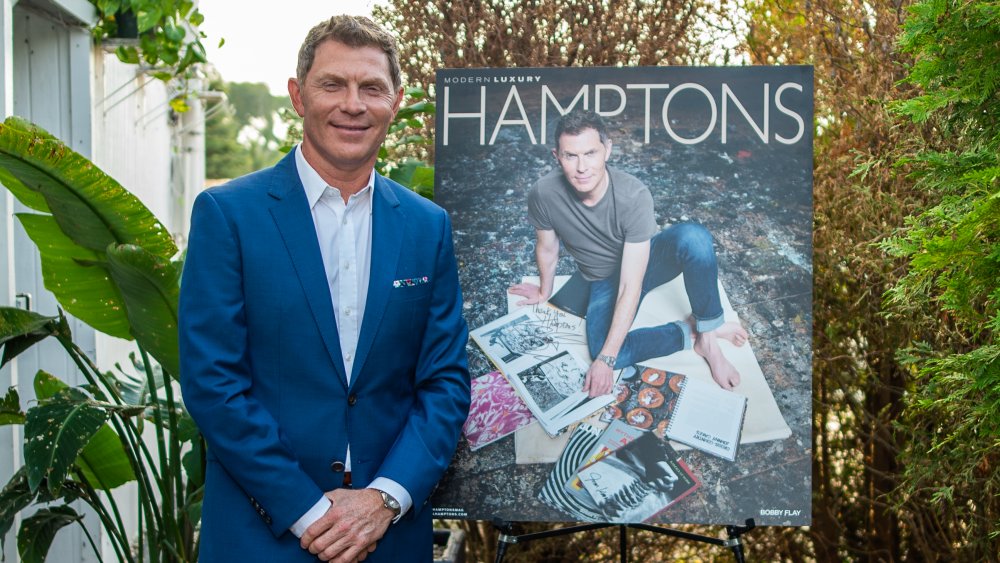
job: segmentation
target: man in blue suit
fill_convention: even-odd
[[[367,18],[338,16],[311,29],[300,51],[296,77],[288,82],[292,104],[303,119],[303,142],[277,165],[202,193],[195,203],[180,301],[181,379],[185,403],[209,443],[201,534],[201,561],[219,561],[430,561],[432,554],[431,513],[426,501],[449,463],[469,406],[469,381],[465,348],[467,338],[449,220],[442,209],[374,172],[378,151],[403,96],[395,41]]]

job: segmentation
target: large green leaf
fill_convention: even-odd
[[[0,361],[0,368],[19,354],[41,340],[49,336],[56,335],[62,328],[56,317],[48,317],[32,312],[10,307],[0,307],[0,344],[3,348],[3,355]]]
[[[53,494],[58,494],[63,482],[79,455],[107,420],[107,411],[86,400],[82,400],[68,393],[60,393],[43,403],[28,410],[24,428],[25,436],[24,440],[25,464],[28,468],[28,479],[31,490],[36,491],[43,481],[47,481],[49,491]]]
[[[36,374],[33,383],[33,389],[38,400],[43,401],[47,400],[62,392],[72,392],[70,386],[55,376],[43,370],[39,370]],[[78,400],[84,400],[87,398],[81,394],[74,397]]]
[[[434,195],[434,168],[426,166],[424,163],[413,159],[408,159],[392,170],[389,175],[390,178],[424,197],[428,199],[433,199]]]
[[[182,456],[182,465],[190,483],[197,486],[203,485],[204,481],[204,469],[205,462],[203,458],[203,451],[196,443],[193,448]]]
[[[115,337],[131,340],[128,319],[120,292],[105,267],[99,264],[105,260],[103,254],[79,246],[64,234],[53,217],[48,215],[20,213],[16,215],[28,235],[39,249],[45,287],[53,293],[65,310],[97,330]]]
[[[22,466],[0,492],[0,547],[13,523],[17,513],[31,505],[35,500],[36,494],[32,492],[28,484],[26,467]]]
[[[136,479],[133,469],[125,452],[119,436],[109,425],[105,424],[99,429],[80,454],[76,462],[84,477],[95,489],[110,490]]]
[[[125,301],[132,332],[139,345],[157,360],[172,377],[177,378],[179,374],[179,360],[177,322],[180,270],[178,264],[159,257],[143,248],[132,245],[108,246],[107,253],[109,270]]]
[[[71,502],[79,498],[87,498],[79,483],[68,481],[64,483],[58,497],[48,494],[45,487],[34,493],[28,484],[27,467],[22,465],[0,492],[0,551],[2,551],[7,533],[13,524],[16,514],[35,503],[46,503],[61,499],[66,502]]]
[[[15,387],[10,387],[7,394],[0,398],[0,426],[14,424],[23,424],[25,421],[25,413],[21,410],[19,396]]]
[[[82,515],[77,514],[69,505],[63,505],[42,509],[23,521],[18,534],[18,552],[22,563],[44,563],[49,549],[56,534],[60,529],[81,519]]]
[[[103,424],[82,450],[76,460],[76,465],[90,484],[97,489],[109,490],[136,479],[134,471],[118,434],[107,424]],[[33,381],[37,398],[43,401],[52,398],[61,393],[66,394],[75,393],[75,400],[82,401],[87,398],[48,372],[39,371]]]
[[[0,166],[0,182],[20,201],[28,208],[43,212],[50,212],[42,194],[27,187],[4,166]],[[44,139],[55,139],[52,135],[28,122],[21,120],[9,120],[4,124],[12,129],[19,130],[25,134]]]
[[[16,117],[9,117],[0,127],[0,166],[21,183],[21,187],[41,195],[63,232],[78,245],[100,253],[110,244],[137,244],[153,254],[165,258],[173,256],[177,250],[167,230],[139,200],[90,161],[36,126]],[[24,190],[8,187],[17,198],[30,207],[38,209],[37,201],[22,198]]]

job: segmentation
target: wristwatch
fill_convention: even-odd
[[[602,354],[597,356],[596,360],[599,360],[606,364],[610,368],[614,369],[616,360],[616,356]]]
[[[386,492],[381,490],[375,489],[380,493],[383,502],[383,506],[391,511],[392,511],[394,520],[401,514],[401,505],[395,498]]]

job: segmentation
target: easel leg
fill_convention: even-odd
[[[496,520],[492,523],[498,529],[499,533],[495,563],[501,563],[503,560],[507,549],[511,541],[511,534],[513,526],[511,522],[504,522]],[[516,537],[514,537],[514,541],[516,541]]]
[[[620,523],[619,527],[620,562],[621,563],[627,563],[628,559],[627,537],[626,530],[626,525]]]
[[[726,526],[728,538],[727,545],[733,553],[736,563],[745,563],[745,557],[744,548],[741,536],[755,527],[754,519],[747,519],[744,526]]]

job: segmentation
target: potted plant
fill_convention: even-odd
[[[119,43],[115,51],[118,58],[124,63],[149,65],[154,77],[166,81],[176,78],[185,78],[196,63],[206,63],[205,51],[201,40],[206,36],[197,29],[204,19],[192,0],[90,0],[98,11],[98,20],[92,31],[95,40],[104,41],[110,38],[121,37],[137,38],[138,42]]]

